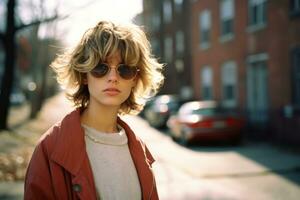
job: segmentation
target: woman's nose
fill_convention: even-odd
[[[108,79],[111,80],[117,80],[118,78],[117,70],[116,67],[111,67],[109,72],[108,75]]]

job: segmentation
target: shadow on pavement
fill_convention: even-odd
[[[266,170],[259,173],[274,173],[291,181],[300,186],[300,160],[299,151],[295,150],[285,149],[282,147],[274,145],[264,142],[243,141],[240,145],[232,145],[224,143],[206,143],[198,145],[194,144],[187,147],[191,150],[199,152],[234,152],[239,154],[267,168]],[[242,176],[253,176],[258,175],[257,173],[247,173]],[[237,174],[233,174],[230,176],[240,176]]]

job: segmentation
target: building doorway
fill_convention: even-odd
[[[262,128],[264,129],[267,128],[267,124],[269,117],[268,111],[269,107],[268,98],[269,100],[268,93],[268,72],[267,67],[265,61],[258,61],[249,63],[247,71],[247,108],[249,121],[252,126]]]

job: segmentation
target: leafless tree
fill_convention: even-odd
[[[25,23],[19,23],[19,25],[16,21],[16,6],[17,0],[7,0],[6,11],[6,29],[4,32],[0,32],[0,41],[3,43],[5,56],[4,64],[5,66],[2,81],[0,93],[0,103],[1,101],[0,110],[0,130],[9,128],[7,126],[8,113],[10,106],[10,100],[9,100],[12,89],[13,82],[14,78],[15,67],[16,55],[16,36],[18,32],[26,28],[34,26],[38,26],[41,24],[52,22],[59,19],[65,18],[67,16],[59,16],[57,12],[55,12],[50,16],[40,16],[31,20],[32,21]],[[41,0],[41,7],[43,4],[43,0]]]

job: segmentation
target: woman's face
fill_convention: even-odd
[[[130,94],[132,89],[136,84],[136,77],[132,79],[126,80],[120,77],[116,70],[117,66],[122,63],[122,61],[119,50],[116,53],[106,59],[105,61],[111,69],[105,76],[98,78],[92,75],[91,72],[87,73],[87,82],[88,88],[90,95],[90,106],[95,108],[98,107],[109,107],[114,108],[117,110],[119,109],[121,104],[126,101]]]

